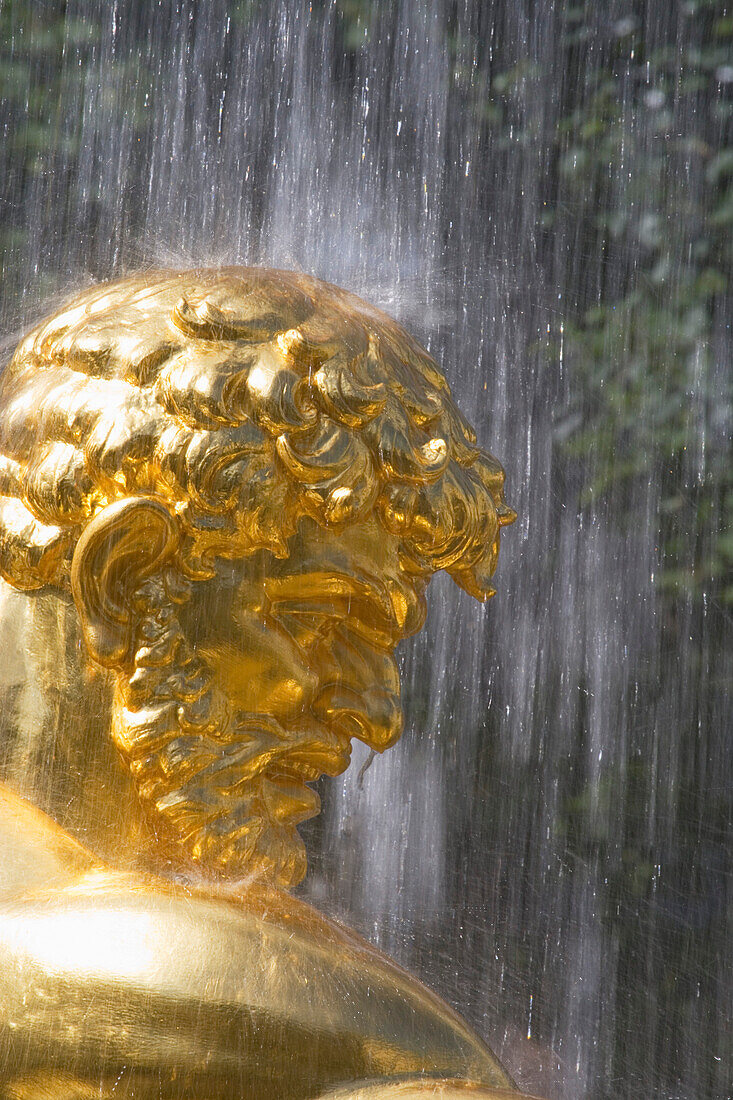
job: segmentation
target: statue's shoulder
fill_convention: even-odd
[[[314,1096],[339,1082],[425,1073],[467,1078],[501,1088],[509,1083],[488,1049],[446,1004],[361,938],[285,892],[253,882],[217,895],[209,884],[176,883],[149,876],[110,871],[32,807],[3,788],[0,792],[0,836],[15,850],[15,896],[7,873],[0,899],[0,967],[3,972],[0,1048],[7,1047],[5,1064],[22,1068],[28,1057],[48,1075],[84,1056],[75,1070],[84,1078],[130,1073],[135,1095],[147,1096],[147,1083],[153,1080],[157,1097],[165,1080],[177,1096],[183,1081],[201,1095]]]

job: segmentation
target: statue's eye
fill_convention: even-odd
[[[332,607],[326,608],[309,608],[305,606],[291,609],[288,605],[284,604],[272,608],[272,616],[290,635],[297,644],[305,648],[309,648],[328,635],[342,618]]]
[[[320,573],[296,574],[279,578],[268,578],[265,587],[269,613],[282,624],[286,620],[293,625],[286,627],[293,637],[310,635],[313,640],[326,634],[336,625],[345,624],[369,644],[385,650],[392,650],[402,634],[393,606],[386,591],[365,579],[325,572]]]

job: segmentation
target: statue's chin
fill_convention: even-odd
[[[280,821],[266,814],[248,813],[245,807],[241,815],[234,809],[227,822],[215,822],[213,827],[204,827],[197,835],[187,838],[185,847],[193,862],[193,878],[201,876],[214,882],[235,884],[244,880],[258,879],[280,887],[288,888],[300,882],[306,872],[306,860],[304,844],[294,824]]]
[[[298,884],[304,878],[307,868],[305,846],[295,827],[286,825],[278,827],[266,826],[257,845],[252,867],[252,873],[262,877],[280,887],[289,888]]]
[[[307,867],[305,847],[294,823],[279,821],[275,818],[267,816],[259,819],[257,835],[244,853],[233,851],[234,858],[223,866],[219,864],[222,871],[228,872],[227,877],[262,879],[276,886],[287,888],[297,885],[305,875]],[[317,795],[303,786],[304,791],[318,802]],[[308,816],[314,816],[318,811],[318,804]],[[286,802],[287,796],[284,792],[281,799]],[[295,798],[294,791],[290,797]]]
[[[177,842],[205,876],[215,880],[264,879],[279,887],[290,887],[302,880],[306,870],[306,856],[303,842],[297,831],[298,825],[316,815],[320,809],[320,799],[299,771],[282,766],[279,762],[265,768],[253,779],[243,783],[220,803],[217,814],[194,822],[189,819],[189,830],[184,832],[182,819],[175,822],[178,832]],[[320,770],[308,769],[308,777],[319,778]]]

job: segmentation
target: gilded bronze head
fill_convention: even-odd
[[[261,870],[285,886],[301,880],[306,860],[296,826],[318,811],[318,798],[308,783],[346,768],[353,736],[382,751],[401,734],[399,678],[393,652],[397,643],[422,627],[428,580],[441,568],[478,600],[490,597],[501,527],[515,517],[503,501],[503,471],[460,414],[437,364],[396,322],[352,295],[306,275],[261,269],[228,269],[148,273],[88,290],[25,337],[5,372],[0,390],[0,573],[15,589],[72,592],[91,661],[114,672],[116,691],[110,731],[156,827],[203,869],[230,876]]]

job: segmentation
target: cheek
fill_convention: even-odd
[[[244,712],[268,714],[281,720],[292,720],[310,707],[317,690],[317,677],[309,667],[304,654],[287,635],[270,625],[266,626],[252,617],[243,616],[238,621],[236,635],[200,646],[197,650],[215,673],[217,686],[224,692],[235,710]]]

